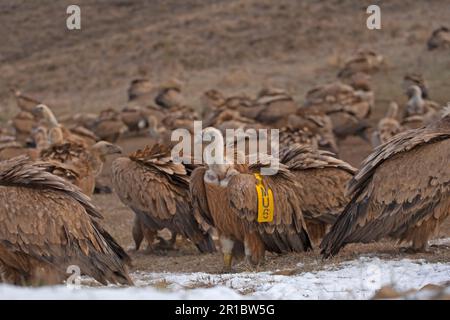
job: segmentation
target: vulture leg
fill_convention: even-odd
[[[144,237],[142,224],[140,220],[136,215],[134,218],[132,230],[132,234],[135,244],[135,251],[138,251]]]
[[[164,250],[175,250],[175,246],[177,234],[176,232],[171,232],[171,236],[170,240],[167,240],[162,237],[159,236],[156,238],[160,241],[159,242],[156,246],[157,249]]]
[[[254,233],[249,233],[251,234],[246,235],[244,240],[245,256],[247,264],[253,268],[257,267],[263,262],[265,253],[265,248],[263,243],[261,239],[258,234]]]
[[[143,231],[144,238],[146,239],[147,243],[147,248],[144,252],[148,254],[153,253],[154,249],[153,244],[155,238],[157,234],[157,231],[152,230],[144,225],[145,224],[141,224],[141,227]]]
[[[223,271],[225,273],[230,273],[232,270],[233,250],[234,245],[234,241],[222,235],[221,235],[219,239],[220,240],[221,248],[223,255],[224,262]]]
[[[313,222],[307,221],[307,227],[310,238],[314,244],[318,245],[323,238],[327,230],[327,226],[325,223],[319,222]]]

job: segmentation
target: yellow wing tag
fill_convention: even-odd
[[[258,198],[258,214],[257,221],[261,223],[262,222],[272,222],[274,218],[274,200],[272,190],[268,188],[267,191],[262,182],[262,176],[258,173],[254,174],[257,181],[256,189]]]

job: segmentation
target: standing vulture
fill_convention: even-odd
[[[295,178],[286,167],[280,164],[278,172],[274,175],[262,177],[262,184],[273,191],[274,214],[272,221],[264,222],[258,222],[258,198],[256,188],[258,180],[254,173],[259,173],[261,165],[235,165],[229,159],[225,159],[224,163],[217,163],[206,157],[207,167],[199,167],[194,170],[191,177],[191,195],[194,207],[200,220],[203,220],[217,228],[224,260],[224,272],[230,272],[233,258],[240,247],[244,246],[247,263],[255,266],[262,262],[266,250],[277,253],[290,252],[302,252],[312,248],[299,201],[295,191]],[[223,137],[218,129],[209,127],[203,130],[203,139],[219,138],[219,146],[216,150],[217,154],[223,154],[224,150],[219,150],[223,144]]]
[[[189,177],[184,165],[173,163],[170,154],[170,150],[156,143],[151,147],[139,150],[127,157],[122,157],[115,160],[112,165],[112,182],[114,190],[122,202],[133,210],[136,215],[135,224],[133,228],[133,236],[138,250],[144,235],[150,247],[158,231],[167,227],[173,234],[179,234],[191,240],[202,253],[215,251],[215,245],[210,235],[202,230],[195,218],[189,198]]]
[[[325,234],[328,227],[333,224],[349,200],[345,193],[347,184],[357,170],[342,160],[335,158],[330,152],[314,149],[309,145],[292,144],[288,147],[281,149],[280,154],[280,162],[288,167],[295,177],[298,187],[296,191],[311,240],[315,243],[319,244]]]
[[[366,243],[388,237],[403,242],[412,241],[411,251],[423,251],[427,249],[428,240],[450,213],[450,169],[449,165],[450,151],[450,116],[447,111],[440,120],[426,127],[406,131],[397,135],[387,143],[378,147],[363,163],[362,167],[350,182],[348,191],[353,197],[322,242],[322,254],[326,257],[334,255],[343,247],[349,243],[361,242]]]
[[[97,220],[101,215],[80,190],[62,179],[48,172],[48,163],[44,162],[33,163],[26,157],[18,157],[0,163],[0,239],[0,269],[3,281],[18,285],[41,285],[60,284],[68,277],[67,268],[72,265],[78,266],[83,274],[89,275],[106,286],[107,282],[132,285],[126,266],[131,260],[110,234],[101,227]]]

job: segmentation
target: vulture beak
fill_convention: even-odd
[[[31,113],[36,117],[38,117],[42,115],[43,109],[43,105],[41,104],[40,104],[36,105],[36,106],[32,108]]]
[[[114,154],[122,154],[123,152],[122,148],[121,147],[116,145],[112,145],[112,148],[111,153]]]

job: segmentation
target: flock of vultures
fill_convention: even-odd
[[[375,101],[370,78],[384,62],[384,58],[374,51],[360,50],[350,57],[333,82],[312,89],[307,93],[304,104],[299,105],[283,90],[265,87],[255,96],[226,96],[216,89],[204,92],[202,112],[185,105],[180,82],[174,81],[156,87],[147,79],[132,80],[128,90],[129,101],[122,110],[108,109],[96,114],[84,113],[57,118],[50,107],[14,89],[19,112],[0,129],[0,269],[2,282],[20,285],[38,285],[64,283],[68,266],[77,264],[83,273],[102,283],[133,285],[128,269],[133,261],[102,225],[102,215],[89,198],[95,192],[112,192],[136,214],[130,229],[138,251],[145,240],[148,252],[158,246],[172,247],[177,236],[193,243],[202,254],[221,250],[223,257],[223,271],[229,273],[236,258],[244,258],[251,268],[263,263],[266,251],[282,254],[319,249],[324,258],[336,255],[346,244],[374,242],[384,238],[410,243],[410,252],[426,251],[429,240],[450,213],[450,109],[432,101],[421,73],[405,74],[402,90],[408,99],[406,106],[391,102],[387,114],[374,127],[367,124]],[[192,164],[175,162],[171,155],[171,132],[178,127],[193,131],[193,120],[203,120],[203,138],[219,137],[228,129],[279,128],[280,146],[278,155],[273,155],[280,167],[275,175],[259,176],[259,171],[267,165],[266,161],[236,164],[228,153],[223,163]],[[339,140],[353,134],[373,145],[373,151],[357,169],[339,158]],[[140,135],[156,142],[128,155],[116,156],[111,168],[111,186],[104,185],[98,180],[107,156],[123,153],[115,141]],[[273,219],[259,223],[257,185],[262,185],[273,194]],[[450,46],[449,29],[441,28],[433,32],[428,44],[429,50]],[[171,231],[171,239],[162,239],[157,233],[165,228]]]

